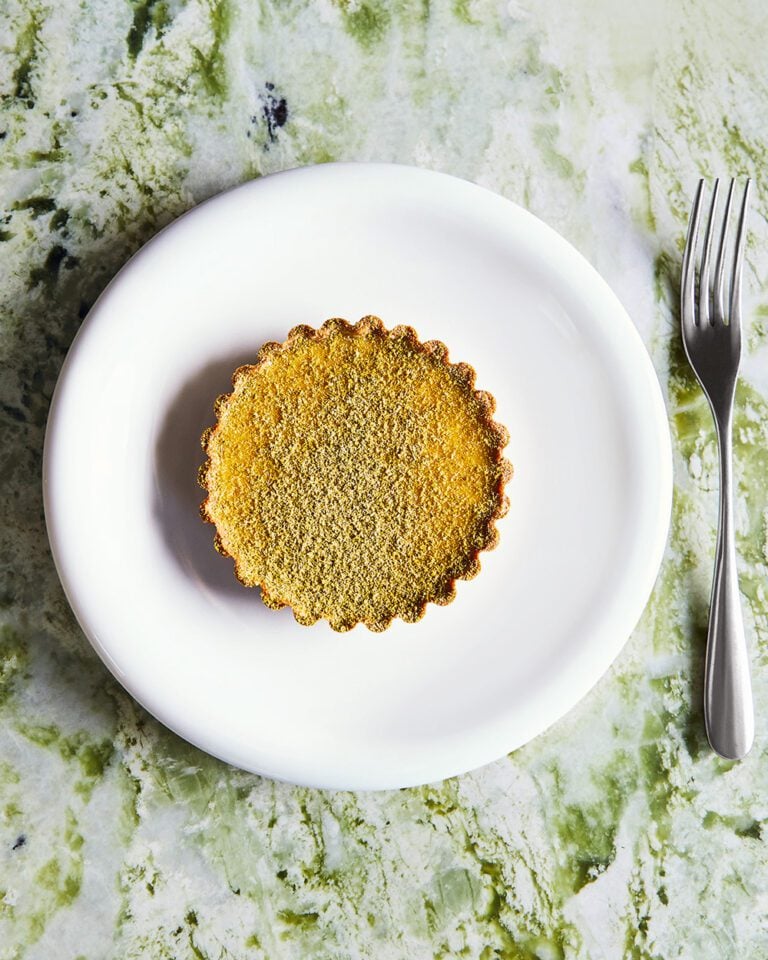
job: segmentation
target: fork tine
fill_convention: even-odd
[[[710,309],[709,305],[710,293],[710,285],[709,280],[711,253],[716,209],[718,200],[720,180],[716,178],[714,185],[707,224],[703,254],[700,271],[698,304],[699,316],[698,321],[700,326],[707,326],[710,322]]]
[[[725,323],[723,288],[725,253],[735,180],[731,179],[725,206],[719,248],[716,265],[713,298],[714,314],[716,323]]]
[[[681,313],[683,332],[690,331],[696,322],[696,316],[694,292],[695,284],[695,255],[700,216],[701,201],[704,184],[704,180],[700,178],[691,213],[682,266],[681,299]]]
[[[741,319],[741,295],[743,262],[746,234],[746,215],[751,185],[752,180],[748,178],[745,187],[740,212],[738,230],[735,245],[735,253],[733,267],[731,287],[730,315],[729,322],[740,329]]]

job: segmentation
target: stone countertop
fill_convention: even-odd
[[[514,0],[188,0],[0,0],[0,475],[3,483],[0,568],[0,959],[235,958],[554,960],[565,958],[763,958],[768,955],[768,601],[766,597],[768,456],[768,232],[762,175],[768,153],[768,14],[761,0],[730,6],[707,0],[677,4]],[[62,359],[91,303],[131,253],[178,214],[225,187],[277,170],[333,159],[384,160],[422,165],[477,181],[522,204],[563,234],[595,264],[625,304],[652,355],[668,403],[676,479],[671,539],[657,585],[641,622],[611,671],[576,709],[534,742],[484,769],[424,788],[365,794],[309,790],[260,779],[208,757],[162,728],[115,683],[78,629],[60,588],[46,543],[40,488],[41,452],[48,405]],[[697,176],[757,175],[748,242],[745,300],[747,336],[735,432],[740,571],[757,706],[757,745],[743,764],[721,761],[706,746],[701,713],[702,655],[714,543],[716,453],[709,411],[682,357],[675,305],[683,233]]]

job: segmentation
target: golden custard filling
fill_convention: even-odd
[[[256,364],[239,368],[233,376],[233,392],[216,400],[217,424],[202,436],[208,459],[200,471],[200,481],[209,493],[201,508],[203,519],[216,524],[216,548],[234,560],[236,577],[246,586],[260,586],[267,607],[290,606],[298,623],[309,625],[324,617],[339,632],[363,622],[372,630],[384,630],[396,616],[412,623],[422,617],[427,603],[449,604],[455,593],[454,580],[472,578],[479,570],[478,553],[497,544],[495,522],[509,506],[502,490],[513,469],[501,455],[509,434],[490,418],[495,404],[490,394],[474,390],[474,370],[465,364],[449,364],[445,346],[435,340],[422,344],[409,326],[386,331],[378,317],[365,317],[354,326],[334,318],[317,330],[304,326],[293,328],[284,344],[269,343],[260,349]]]

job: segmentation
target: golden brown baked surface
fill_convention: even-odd
[[[298,622],[309,625],[324,617],[335,630],[344,631],[363,621],[371,630],[384,630],[394,617],[416,622],[429,602],[445,604],[453,600],[455,579],[470,579],[479,571],[478,552],[496,545],[495,521],[509,507],[502,488],[513,472],[501,455],[509,434],[491,419],[495,403],[489,394],[474,390],[474,370],[465,364],[449,364],[445,346],[436,341],[421,344],[411,327],[397,327],[388,332],[377,317],[365,317],[353,326],[341,319],[328,320],[318,331],[304,325],[291,330],[284,344],[265,343],[254,365],[238,368],[233,377],[234,392],[216,400],[217,424],[202,436],[206,459],[199,480],[209,493],[200,510],[204,519],[216,524],[216,549],[234,559],[236,576],[246,586],[261,586],[264,603],[273,609],[289,604]]]

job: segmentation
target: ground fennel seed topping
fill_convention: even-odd
[[[495,400],[487,393],[474,390],[474,371],[467,364],[449,364],[446,346],[434,340],[422,344],[409,326],[386,331],[378,317],[365,317],[353,326],[341,319],[328,320],[318,331],[305,325],[293,328],[284,344],[268,343],[259,350],[256,364],[239,368],[233,376],[234,391],[216,401],[217,424],[201,438],[208,459],[200,471],[200,483],[209,493],[200,510],[204,519],[216,525],[215,548],[234,559],[236,577],[246,586],[261,586],[264,604],[276,609],[289,604],[298,623],[309,625],[324,617],[336,631],[346,631],[361,621],[374,631],[385,630],[395,616],[412,623],[423,616],[427,602],[447,604],[454,598],[454,580],[472,578],[479,570],[478,553],[497,544],[495,522],[509,507],[503,490],[513,467],[502,457],[508,431],[491,419]]]

